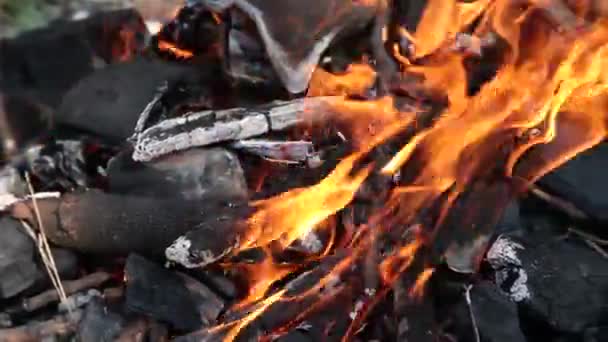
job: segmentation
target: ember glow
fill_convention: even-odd
[[[168,51],[174,56],[178,58],[188,59],[194,56],[192,52],[187,50],[181,49],[174,44],[171,43],[167,41],[161,40],[160,39],[157,46],[160,51]]]
[[[589,15],[593,8],[572,9],[565,3],[584,2],[553,0],[484,0],[466,3],[454,0],[430,0],[415,33],[400,27],[396,31],[412,45],[410,51],[394,44],[395,60],[400,62],[402,80],[414,74],[422,79],[421,88],[446,99],[446,104],[428,125],[419,125],[419,111],[398,109],[397,100],[388,94],[368,101],[353,100],[352,96],[363,97],[378,77],[371,64],[353,64],[344,73],[334,74],[318,68],[313,75],[307,96],[340,95],[346,98],[333,104],[335,111],[323,124],[345,127],[344,134],[353,151],[341,160],[332,172],[316,185],[291,190],[277,196],[252,203],[256,211],[248,220],[249,233],[234,253],[255,248],[269,248],[276,243],[281,251],[325,228],[326,223],[349,205],[369,180],[400,178],[384,199],[379,193],[377,210],[346,242],[325,246],[320,262],[332,256],[343,255],[342,259],[306,291],[295,296],[288,292],[289,285],[277,285],[284,278],[302,273],[304,265],[274,266],[272,257],[247,266],[249,272],[258,274],[251,279],[249,296],[234,308],[257,307],[251,314],[237,321],[225,340],[232,341],[264,311],[285,302],[316,298],[315,308],[332,302],[318,292],[329,283],[338,281],[341,295],[348,292],[351,297],[341,304],[355,316],[348,330],[352,334],[361,329],[362,319],[403,274],[414,271],[409,289],[411,298],[423,299],[425,285],[433,275],[434,268],[421,260],[440,232],[441,222],[462,193],[474,182],[498,174],[506,179],[518,180],[517,184],[528,184],[605,138],[608,95],[605,71],[608,67],[608,22],[600,15]],[[467,89],[466,48],[462,48],[462,34],[466,34],[472,50],[481,53],[488,46],[499,50],[500,62],[495,75],[471,95]],[[402,135],[401,146],[382,162],[369,158],[379,146]],[[380,253],[374,250],[378,240],[389,235],[402,237],[391,250]],[[355,284],[345,280],[353,270],[361,270],[372,285]],[[423,224],[420,216],[439,203],[441,214],[431,223]],[[280,327],[266,333],[275,337],[287,329]],[[191,57],[172,46],[158,46]],[[285,326],[298,325],[288,321]]]

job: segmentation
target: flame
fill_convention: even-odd
[[[262,299],[274,283],[296,270],[296,267],[287,265],[277,265],[271,257],[267,256],[260,264],[240,265],[241,271],[247,274],[249,291],[248,296],[237,304],[233,309],[243,308]],[[236,265],[229,265],[230,269]]]
[[[244,327],[254,320],[260,315],[269,307],[274,303],[280,299],[283,294],[288,290],[284,289],[277,292],[263,300],[259,305],[253,312],[237,322],[235,322],[235,326],[226,335],[223,340],[225,342],[230,342],[234,341]]]
[[[391,287],[404,272],[420,272],[408,294],[414,299],[422,297],[427,283],[436,269],[411,267],[417,259],[416,265],[425,265],[426,259],[418,259],[437,236],[442,221],[451,206],[474,181],[499,173],[506,178],[516,178],[530,184],[573,157],[605,139],[608,103],[608,6],[591,2],[592,8],[559,0],[481,0],[467,3],[455,0],[430,0],[415,32],[411,33],[402,28],[397,30],[413,44],[415,50],[404,56],[397,45],[390,46],[404,73],[420,76],[423,87],[446,99],[444,107],[431,123],[418,126],[419,108],[398,111],[397,99],[389,96],[371,100],[355,100],[351,97],[364,97],[378,76],[368,64],[354,64],[342,75],[316,69],[307,96],[339,95],[322,119],[303,112],[305,118],[339,129],[354,152],[341,160],[333,171],[316,185],[291,190],[280,195],[252,203],[257,210],[247,221],[248,234],[238,251],[253,248],[266,248],[275,241],[284,249],[315,230],[325,229],[325,223],[350,204],[362,184],[372,177],[406,175],[398,186],[391,187],[389,199],[377,198],[381,203],[366,223],[358,226],[346,223],[346,240],[327,246],[321,258],[345,254],[316,285],[299,295],[280,298],[285,292],[278,292],[264,299],[271,285],[300,268],[279,267],[271,258],[250,267],[255,272],[246,304],[258,303],[265,308],[278,300],[287,301],[318,295],[322,288],[371,255],[376,262],[362,263],[374,269],[379,278],[378,295],[368,302],[348,331],[349,336],[365,314]],[[468,91],[467,55],[462,53],[462,48],[482,57],[484,48],[494,44],[500,55],[499,66],[494,76],[472,95]],[[403,232],[404,227],[416,227],[415,237],[398,243],[396,249],[387,255],[379,255],[373,248],[382,234]],[[374,150],[389,139],[391,144],[401,141],[400,147],[383,162],[363,164]],[[418,217],[436,203],[442,203],[440,216],[428,228],[418,224]],[[240,321],[231,341],[246,324],[262,313],[257,310],[250,318]],[[588,22],[589,10],[599,14]],[[316,304],[321,305],[328,299],[321,295]]]
[[[419,274],[416,280],[414,285],[409,292],[409,296],[414,298],[421,299],[423,296],[425,287],[428,281],[435,272],[435,268],[427,268]]]
[[[159,40],[157,46],[160,51],[167,51],[174,55],[174,56],[179,58],[188,59],[193,57],[193,53],[190,51],[178,48],[175,44],[172,43],[165,40]]]
[[[351,64],[343,74],[333,74],[326,71],[321,68],[316,68],[312,75],[307,94],[308,97],[319,96],[344,95],[363,95],[373,84],[376,73],[372,67],[366,64]]]
[[[266,246],[273,241],[279,241],[284,247],[288,247],[297,239],[302,238],[315,229],[316,226],[338,211],[345,207],[352,199],[359,187],[369,174],[370,168],[366,167],[351,176],[350,173],[361,154],[354,154],[342,160],[331,174],[317,185],[307,188],[294,189],[269,199],[254,202],[253,205],[258,208],[257,212],[248,219],[250,234],[247,241],[241,245],[243,249]]]

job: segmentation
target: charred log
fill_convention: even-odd
[[[126,254],[133,251],[156,254],[160,253],[178,236],[207,220],[207,224],[212,225],[226,210],[231,211],[232,204],[212,201],[205,202],[181,200],[174,198],[162,199],[109,194],[96,190],[89,191],[65,194],[60,198],[49,198],[36,201],[40,210],[43,228],[49,240],[57,245],[91,253]],[[11,210],[15,217],[28,220],[32,225],[37,226],[32,200],[17,203]]]

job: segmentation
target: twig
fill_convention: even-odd
[[[608,240],[602,239],[596,236],[580,230],[572,227],[568,227],[568,233],[574,234],[583,239],[583,240],[589,247],[593,249],[606,259],[608,259],[608,254],[600,245],[604,246],[608,246]]]
[[[584,238],[585,239],[592,241],[600,245],[607,246],[608,246],[608,240],[602,239],[596,236],[573,227],[569,227],[567,232],[569,232]]]
[[[561,210],[573,218],[578,219],[584,220],[589,218],[588,215],[578,208],[572,203],[558,197],[550,194],[539,188],[535,186],[531,186],[530,191],[536,196],[557,208]]]
[[[465,286],[464,285],[465,293],[465,298],[467,305],[474,332],[476,342],[480,342],[480,337],[478,328],[475,316],[472,305],[471,299],[470,292],[474,285],[470,284]]]
[[[67,303],[67,297],[60,278],[54,258],[51,251],[42,221],[36,198],[34,195],[33,187],[28,173],[26,171],[25,177],[32,200],[33,205],[40,234],[37,235],[37,243],[40,254],[48,274],[53,284],[59,295],[59,297],[63,303]],[[29,227],[25,221],[21,221],[25,227]],[[72,310],[68,305],[68,311],[71,316]]]
[[[0,341],[42,341],[46,337],[57,335],[67,335],[75,331],[77,326],[77,323],[82,316],[82,310],[77,310],[66,316],[58,316],[48,321],[31,323],[23,326],[7,329],[0,329]]]
[[[99,286],[111,278],[111,275],[105,272],[96,272],[79,279],[71,281],[65,281],[63,285],[66,295],[71,295],[86,289],[97,287]],[[49,290],[35,296],[25,299],[22,303],[20,308],[26,312],[32,312],[44,307],[60,299],[56,290]]]

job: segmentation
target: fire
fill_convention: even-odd
[[[361,95],[371,87],[375,78],[376,73],[371,66],[364,64],[353,64],[341,75],[335,75],[323,70],[322,68],[316,68],[310,81],[307,96],[351,95]]]
[[[176,57],[186,59],[192,58],[194,54],[190,51],[182,49],[181,49],[174,44],[164,40],[159,40],[157,46],[159,50],[163,51],[167,51],[169,52]]]
[[[419,299],[423,297],[425,287],[428,281],[436,270],[433,268],[426,268],[423,272],[419,274],[416,280],[414,286],[410,290],[409,295],[411,297]]]
[[[418,111],[397,110],[396,99],[390,96],[365,101],[361,99],[375,83],[377,75],[369,65],[355,63],[343,74],[333,74],[321,69],[316,69],[307,96],[339,95],[323,123],[344,129],[346,140],[353,152],[339,162],[329,175],[316,185],[292,190],[274,197],[251,203],[258,210],[246,220],[250,231],[238,249],[265,248],[277,242],[283,249],[325,227],[324,223],[349,205],[365,182],[376,177],[408,176],[393,186],[388,198],[377,198],[378,208],[365,224],[347,227],[347,241],[326,249],[328,256],[340,252],[346,255],[318,284],[296,298],[285,298],[285,289],[265,298],[271,285],[300,269],[279,267],[270,258],[249,267],[259,275],[251,279],[250,296],[240,305],[258,303],[260,308],[239,322],[226,339],[232,342],[242,328],[275,303],[314,295],[325,285],[346,272],[363,264],[372,266],[378,284],[371,299],[365,302],[366,311],[378,301],[404,272],[419,272],[409,291],[411,298],[422,298],[426,284],[436,270],[432,266],[415,268],[411,265],[428,265],[419,259],[433,242],[442,219],[455,201],[474,181],[498,172],[502,177],[521,180],[529,184],[582,151],[596,145],[605,138],[608,106],[608,22],[601,17],[608,14],[607,6],[594,2],[591,8],[574,8],[560,0],[483,0],[472,2],[449,0],[430,0],[416,32],[398,31],[414,45],[408,55],[394,45],[395,60],[400,61],[404,75],[421,75],[423,87],[446,98],[446,105],[430,124],[418,126]],[[459,48],[452,48],[459,34],[465,34],[476,54],[482,55],[487,46],[496,44],[501,56],[500,64],[495,75],[471,95],[467,87],[467,71],[463,63],[468,56]],[[372,250],[381,235],[402,233],[404,228],[416,226],[417,232],[412,239],[400,242],[392,252],[381,254]],[[379,145],[403,136],[401,147],[382,163],[364,162]],[[439,218],[427,227],[419,223],[418,217],[440,199],[445,201]],[[586,21],[588,11],[597,11],[599,18],[592,22]],[[359,317],[352,324],[361,324]]]
[[[273,241],[278,241],[286,248],[296,240],[302,238],[314,231],[315,227],[344,207],[349,203],[362,183],[368,176],[370,171],[369,167],[362,169],[351,176],[350,172],[361,155],[355,154],[342,160],[331,174],[317,185],[304,189],[295,189],[272,198],[252,203],[259,209],[248,221],[251,230],[251,234],[246,242],[241,245],[243,249],[266,246]]]

